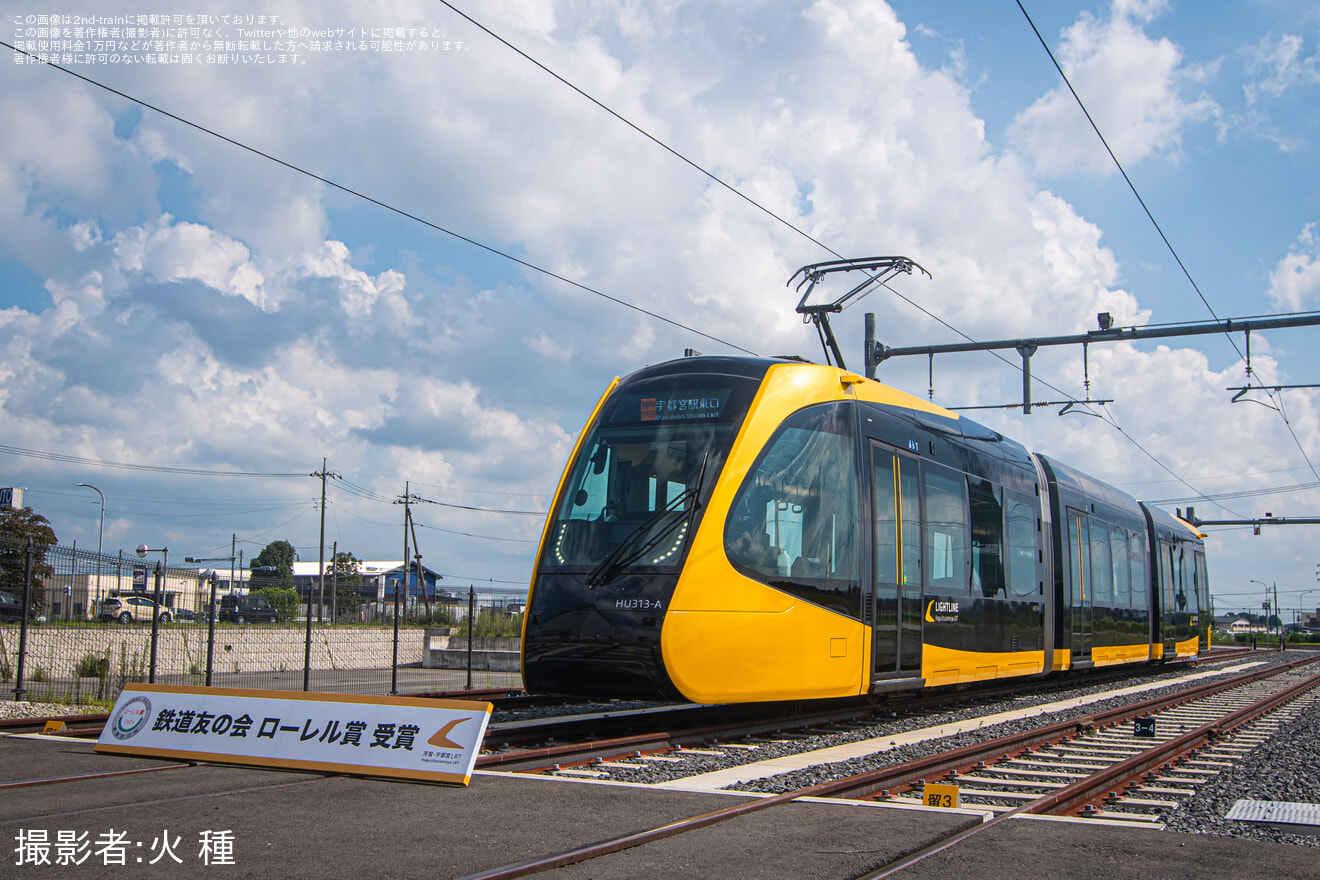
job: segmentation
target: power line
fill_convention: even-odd
[[[462,510],[478,512],[543,517],[547,515],[547,511],[534,511],[505,509],[487,508],[436,501],[416,496],[415,500],[420,503],[425,503],[448,508]]]
[[[1156,504],[1184,504],[1201,500],[1212,501],[1217,501],[1221,499],[1259,497],[1308,490],[1320,489],[1320,482],[1309,483],[1244,490],[1233,492],[1217,493],[1192,497],[1174,498],[1149,502]]]
[[[437,231],[535,272],[693,334],[752,356],[757,353],[726,340],[664,316],[566,277],[466,236],[284,160],[149,103],[98,81],[56,64],[45,61],[4,41],[0,41],[0,46],[21,54],[52,68],[217,139],[354,197]]]
[[[530,55],[456,7],[447,0],[438,0],[446,7],[485,33],[561,83],[669,153],[713,181],[746,201],[775,220],[801,235],[831,254],[843,260],[843,256],[832,248],[805,232],[790,222],[744,194],[680,152],[659,139],[607,105]],[[1094,411],[1094,407],[1086,406],[1086,410],[1092,414],[1099,416],[1118,431],[1120,435],[1178,481],[1193,491],[1199,491],[1162,462],[1152,453],[1146,449],[1119,426],[1113,416],[1107,413],[1103,415]],[[974,343],[977,342],[969,335],[900,292],[887,283],[881,282],[883,286],[900,299],[964,339]],[[992,355],[1014,369],[1023,370],[1022,366],[1015,364],[1010,360],[997,352],[991,351]],[[1040,380],[1042,384],[1064,395],[1071,396],[1065,391],[1044,380]],[[1141,198],[1120,165],[1120,170],[1141,202]],[[1199,289],[1185,267],[1184,272],[1200,294]],[[1022,10],[1035,31],[1035,26],[1024,8]],[[1103,143],[1104,139],[1092,120],[1093,127]],[[1041,37],[1042,42],[1053,61],[1053,55]],[[1147,208],[1147,214],[1155,224],[1154,217]],[[1182,267],[1183,265],[1175,251],[1174,256]],[[1300,449],[1300,442],[1294,433],[1294,439]],[[1156,222],[1156,227],[1163,239],[1163,233]],[[1165,241],[1172,252],[1172,246],[1165,237]],[[1203,295],[1201,300],[1210,308]],[[1211,314],[1218,318],[1211,308]],[[1289,432],[1293,431],[1289,424]],[[1058,71],[1063,75],[1062,68]],[[1143,209],[1146,205],[1142,200]],[[1088,121],[1091,116],[1087,113]],[[1055,61],[1056,69],[1059,65]],[[1105,142],[1106,150],[1109,146]],[[1066,83],[1068,78],[1064,77]]]
[[[1021,0],[1016,0],[1017,4],[1078,106],[1082,111],[1091,127],[1168,250],[1208,311],[1216,321],[1220,319],[1149,208],[1121,163],[1113,151],[1047,43],[1024,6]],[[1320,477],[1286,415],[1282,411],[1281,396],[1279,402],[1280,414],[1289,433],[1311,472],[1320,481]],[[1225,336],[1241,360],[1245,357],[1238,347],[1235,340],[1226,331]],[[1275,399],[1273,392],[1261,385],[1271,400]],[[1249,375],[1248,385],[1254,377]]]
[[[445,0],[437,0],[458,15],[556,80],[694,169],[832,255],[844,260],[843,255],[743,193],[685,155],[664,142],[510,42]],[[971,342],[976,342],[973,338],[941,317],[900,292],[885,282],[880,284],[901,300],[959,336]],[[992,352],[993,356],[1015,369],[1021,368],[1000,354]],[[1041,379],[1042,384],[1062,394],[1069,393]]]
[[[1121,163],[1114,153],[1050,48],[1020,0],[1015,0],[1063,81],[1106,151],[1163,242],[1204,305],[1213,317],[1218,320],[1218,316],[1197,284],[1150,210]]]
[[[301,473],[269,473],[226,471],[208,469],[172,467],[112,461],[0,445],[0,453],[100,468],[107,468],[198,476],[281,478],[305,476]]]
[[[507,40],[446,0],[437,1],[477,28],[521,57],[678,159],[739,198],[828,252],[843,260],[843,256],[816,238],[739,190],[696,162],[650,133]]]
[[[218,133],[212,130],[155,106],[97,81],[55,64],[47,64],[47,65],[96,87],[104,90],[152,111],[159,113],[180,123],[188,126],[244,150],[276,163],[288,169],[318,181],[325,185],[339,190],[353,196],[376,205],[382,208],[419,223],[447,235],[451,236],[471,245],[506,259],[533,271],[537,272],[560,281],[574,287],[601,297],[648,316],[715,342],[725,345],[748,354],[754,354],[756,353],[736,345],[723,339],[714,336],[640,307],[628,302],[609,295],[580,283],[576,282],[506,253],[431,222],[384,202],[340,184],[334,181],[314,173],[243,143]],[[499,36],[464,13],[443,0],[440,1],[453,11],[504,45],[541,69],[588,100],[589,100],[613,116],[650,140],[684,162],[700,172],[721,186],[727,189],[784,225],[810,240],[828,252],[836,256],[840,256],[837,252],[822,243],[802,230],[749,197],[743,194],[736,189],[685,156],[673,148],[667,145],[590,95],[541,63],[532,58],[524,52]],[[928,316],[957,333],[962,337],[970,340],[971,337],[951,325],[928,310],[907,297],[899,293],[891,287],[885,285],[888,289],[901,299]],[[524,511],[503,510],[483,508],[461,505],[449,504],[442,502],[430,502],[437,504],[458,509],[488,512],[541,516],[545,514],[540,512]],[[360,487],[353,487],[357,491],[349,493],[374,500],[387,501],[384,497],[371,492]],[[142,469],[150,469],[189,473],[198,473],[200,472],[184,469],[149,468],[146,466],[136,466]],[[36,57],[7,43],[0,41],[0,45],[10,49],[18,53],[34,58]],[[1163,467],[1172,475],[1176,477],[1174,473],[1156,459],[1147,451],[1143,449],[1141,450]],[[1119,428],[1115,422],[1114,427],[1120,431],[1129,441],[1135,443],[1135,441]],[[1053,388],[1063,394],[1067,393],[1059,389],[1047,382],[1041,381],[1048,387]],[[238,474],[225,474],[225,472],[205,472],[217,475],[240,475]],[[283,474],[275,475],[260,475],[263,476],[297,476],[294,474]],[[1001,357],[1000,359],[1011,365],[1011,362],[1006,359]],[[1293,433],[1293,435],[1300,448],[1300,442]],[[1154,218],[1150,214],[1148,209],[1147,213],[1151,218],[1154,223]],[[1026,11],[1023,7],[1022,11],[1026,16]],[[1127,178],[1126,172],[1123,172],[1126,180]],[[8,451],[1,447],[0,451]],[[1032,23],[1033,31],[1035,28],[1034,23]],[[1047,53],[1049,50],[1047,44],[1046,46]],[[1286,417],[1285,418],[1285,424],[1288,424]],[[1292,430],[1290,424],[1289,426],[1290,433]],[[1180,267],[1182,265],[1181,260],[1179,260]],[[1200,293],[1199,288],[1197,288],[1198,295]],[[1038,38],[1040,38],[1039,32],[1037,31]],[[1028,15],[1028,21],[1030,22],[1030,16]],[[1089,113],[1087,113],[1088,119],[1090,119]],[[1096,128],[1097,134],[1099,134],[1098,128]],[[1133,188],[1134,194],[1136,193],[1134,186]],[[1177,259],[1177,253],[1173,254]],[[1209,308],[1208,302],[1206,302],[1207,308]],[[1144,202],[1142,202],[1143,208],[1145,207]],[[1021,9],[1021,2],[1019,1],[1019,5]],[[1195,283],[1193,279],[1193,285],[1195,288]],[[1192,280],[1189,273],[1189,280]],[[1053,59],[1052,52],[1050,58]],[[1129,179],[1129,184],[1131,187],[1131,182]],[[1201,300],[1205,300],[1203,295]],[[1138,448],[1143,448],[1137,444]],[[1179,480],[1185,484],[1187,482]],[[1210,313],[1214,314],[1213,309]],[[1140,196],[1137,193],[1139,201]],[[1166,244],[1169,244],[1165,238]],[[1107,143],[1105,148],[1108,149]],[[1044,41],[1042,37],[1042,45]],[[1069,87],[1071,91],[1071,83]],[[1193,488],[1188,484],[1189,488]],[[1162,229],[1161,236],[1163,237]],[[1062,76],[1061,68],[1060,72]]]
[[[515,543],[520,543],[539,544],[539,539],[522,539],[505,536],[498,536],[477,534],[431,526],[421,523],[415,523],[418,528],[440,532],[465,537]]]

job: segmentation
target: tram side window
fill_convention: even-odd
[[[928,464],[923,468],[923,486],[927,524],[925,535],[925,555],[928,565],[929,586],[942,591],[967,592],[967,505],[964,498],[964,482],[960,473],[938,465]]]
[[[1129,536],[1128,549],[1128,556],[1131,575],[1131,588],[1132,606],[1139,608],[1148,608],[1150,600],[1150,575],[1147,565],[1146,547],[1144,534],[1140,532],[1134,532]]]
[[[1026,500],[1006,493],[1005,498],[1005,518],[1007,525],[1007,549],[1008,587],[1011,595],[1019,598],[1037,595],[1039,591],[1037,572],[1036,521],[1034,506]]]
[[[973,594],[979,593],[988,598],[1003,597],[1005,590],[1002,552],[1003,538],[1003,514],[999,488],[991,483],[968,475],[967,481],[970,517],[971,549],[971,587]]]
[[[1181,547],[1170,546],[1171,566],[1173,593],[1173,610],[1180,612],[1186,612],[1188,605],[1183,566],[1184,555]]]
[[[1197,559],[1194,557],[1187,561],[1186,570],[1192,586],[1187,593],[1187,611],[1194,615],[1199,614],[1199,598],[1201,594],[1200,578],[1201,570],[1196,564]]]
[[[1109,526],[1093,519],[1090,532],[1091,548],[1092,585],[1093,592],[1092,601],[1094,605],[1109,606],[1113,601],[1113,573],[1110,560]]]
[[[790,418],[738,493],[725,532],[725,549],[730,562],[750,575],[813,602],[856,617],[860,610],[860,566],[857,539],[858,503],[854,439],[849,432],[850,416],[845,408],[829,405],[807,409]]]
[[[1115,528],[1111,533],[1110,542],[1112,557],[1112,567],[1114,587],[1114,606],[1126,608],[1130,605],[1131,588],[1130,584],[1131,570],[1128,558],[1128,536],[1127,531]]]
[[[1208,576],[1205,557],[1203,553],[1197,552],[1195,556],[1195,561],[1198,578],[1198,606],[1201,612],[1209,614],[1211,610],[1209,598],[1209,589]]]

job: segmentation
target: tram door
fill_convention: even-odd
[[[1162,570],[1161,574],[1164,657],[1169,658],[1175,656],[1177,644],[1181,637],[1185,637],[1184,628],[1179,626],[1180,614],[1186,607],[1187,602],[1183,584],[1182,551],[1171,542],[1161,542]]]
[[[917,462],[886,447],[872,445],[872,491],[874,566],[873,581],[873,673],[876,677],[917,675],[920,671],[922,638],[921,605],[922,600],[920,491]]]
[[[1071,591],[1070,595],[1071,639],[1071,657],[1075,660],[1090,660],[1093,640],[1091,565],[1089,519],[1086,514],[1070,508],[1067,512],[1069,525],[1070,569]]]

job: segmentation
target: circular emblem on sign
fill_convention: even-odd
[[[151,704],[149,699],[144,696],[136,696],[128,701],[111,720],[111,732],[116,739],[125,740],[133,737],[145,728],[150,718],[151,712]]]

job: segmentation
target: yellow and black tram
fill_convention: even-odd
[[[838,697],[1192,656],[1209,648],[1199,615],[1209,602],[1203,541],[1190,525],[955,413],[845,370],[784,359],[694,357],[642,369],[607,388],[578,441],[547,519],[533,575],[524,626],[522,672],[529,693],[720,702]]]

